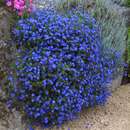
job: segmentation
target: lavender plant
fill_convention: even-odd
[[[120,60],[118,60],[116,61],[117,67],[120,73],[121,67],[122,69],[123,56],[126,49],[127,37],[127,30],[125,20],[126,20],[117,10],[116,5],[113,5],[113,2],[109,0],[96,0],[96,7],[94,11],[93,12],[94,16],[97,20],[101,29],[101,35],[102,43],[104,47],[104,50],[107,50],[109,48],[113,49],[118,52],[120,52]],[[117,73],[118,75],[118,72]]]
[[[61,11],[69,10],[73,8],[76,8],[78,5],[79,7],[79,5],[81,2],[81,0],[55,0],[56,6],[57,9]]]
[[[87,9],[88,11],[90,7],[92,9],[94,4],[94,0],[55,0],[56,9],[64,12],[65,11],[75,9],[75,10],[79,10],[83,11]]]

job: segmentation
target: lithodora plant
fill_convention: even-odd
[[[42,10],[37,12],[28,18],[19,20],[17,24],[16,28],[13,33],[14,33],[17,42],[18,50],[18,55],[16,61],[15,67],[16,71],[16,76],[12,75],[9,79],[10,83],[8,89],[9,94],[9,98],[8,105],[12,107],[20,108],[32,123],[37,123],[45,127],[56,125],[61,125],[65,121],[69,120],[74,119],[77,114],[81,111],[83,107],[87,107],[97,105],[103,105],[107,100],[110,95],[109,87],[108,83],[112,83],[111,82],[115,68],[115,59],[119,58],[117,54],[112,53],[111,55],[112,50],[102,51],[102,47],[100,35],[100,30],[96,21],[96,20],[86,13],[76,12],[71,12],[68,14],[60,14],[56,12],[46,10]],[[14,83],[16,78],[17,83]]]

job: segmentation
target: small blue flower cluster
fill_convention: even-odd
[[[16,64],[17,74],[17,85],[15,85],[10,93],[10,97],[12,97],[12,100],[18,102],[19,106],[24,110],[26,114],[30,119],[43,125],[44,126],[48,126],[58,124],[62,124],[64,121],[69,120],[74,118],[76,114],[80,112],[83,107],[93,106],[99,104],[104,104],[110,94],[108,86],[112,78],[113,73],[115,69],[114,59],[108,56],[111,52],[105,53],[108,55],[103,55],[102,53],[100,37],[100,32],[95,20],[87,14],[77,13],[79,14],[70,13],[67,15],[63,15],[49,11],[43,11],[41,12],[37,12],[31,17],[19,21],[17,27],[14,32],[18,42],[24,49],[18,51],[18,55]]]
[[[79,43],[77,42],[82,42],[82,39],[86,37],[86,43],[93,42],[94,45],[94,38],[100,33],[97,33],[99,30],[96,23],[96,20],[91,17],[87,14],[82,14],[77,12],[76,14],[72,15],[69,13],[65,15],[60,14],[62,15],[57,14],[52,11],[43,10],[45,12],[41,11],[36,12],[36,15],[34,15],[26,19],[20,19],[18,23],[15,30],[14,31],[15,36],[18,41],[19,45],[23,44],[27,46],[29,45],[32,47],[40,43],[47,44],[58,43],[62,42],[63,46],[65,41],[66,43],[68,40],[72,40],[69,42]],[[84,50],[86,48],[85,46]],[[86,35],[87,33],[87,37]]]

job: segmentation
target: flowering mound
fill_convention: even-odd
[[[62,124],[65,120],[69,120],[73,118],[77,113],[81,111],[82,107],[93,106],[97,104],[104,104],[106,100],[110,93],[106,84],[110,82],[114,68],[114,60],[109,57],[109,53],[103,57],[101,47],[100,41],[99,30],[97,25],[94,19],[92,19],[89,15],[80,13],[78,14],[69,13],[68,15],[63,15],[55,13],[48,11],[38,12],[30,18],[20,20],[14,32],[19,44],[17,45],[22,45],[22,50],[18,51],[18,55],[16,64],[17,74],[17,84],[12,86],[10,91],[10,95],[12,102],[22,109],[32,122],[37,122],[45,126],[48,126],[58,124]]]

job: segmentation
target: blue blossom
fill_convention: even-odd
[[[104,104],[107,100],[110,94],[108,83],[111,83],[116,66],[114,61],[119,58],[119,55],[113,51],[107,50],[102,52],[102,45],[100,35],[100,29],[96,23],[95,19],[91,18],[88,14],[81,14],[70,13],[69,16],[56,13],[57,12],[48,11],[44,10],[44,12],[40,11],[35,13],[32,17],[20,20],[17,25],[17,27],[14,32],[16,40],[18,41],[18,49],[16,61],[16,73],[17,85],[11,84],[13,86],[9,88],[12,99],[9,105],[17,103],[31,121],[37,122],[46,127],[49,126],[62,124],[64,121],[73,119],[77,113],[79,113],[83,107],[86,107]],[[11,77],[9,81],[14,81]]]
[[[34,129],[30,124],[29,129],[30,130],[34,130]]]

